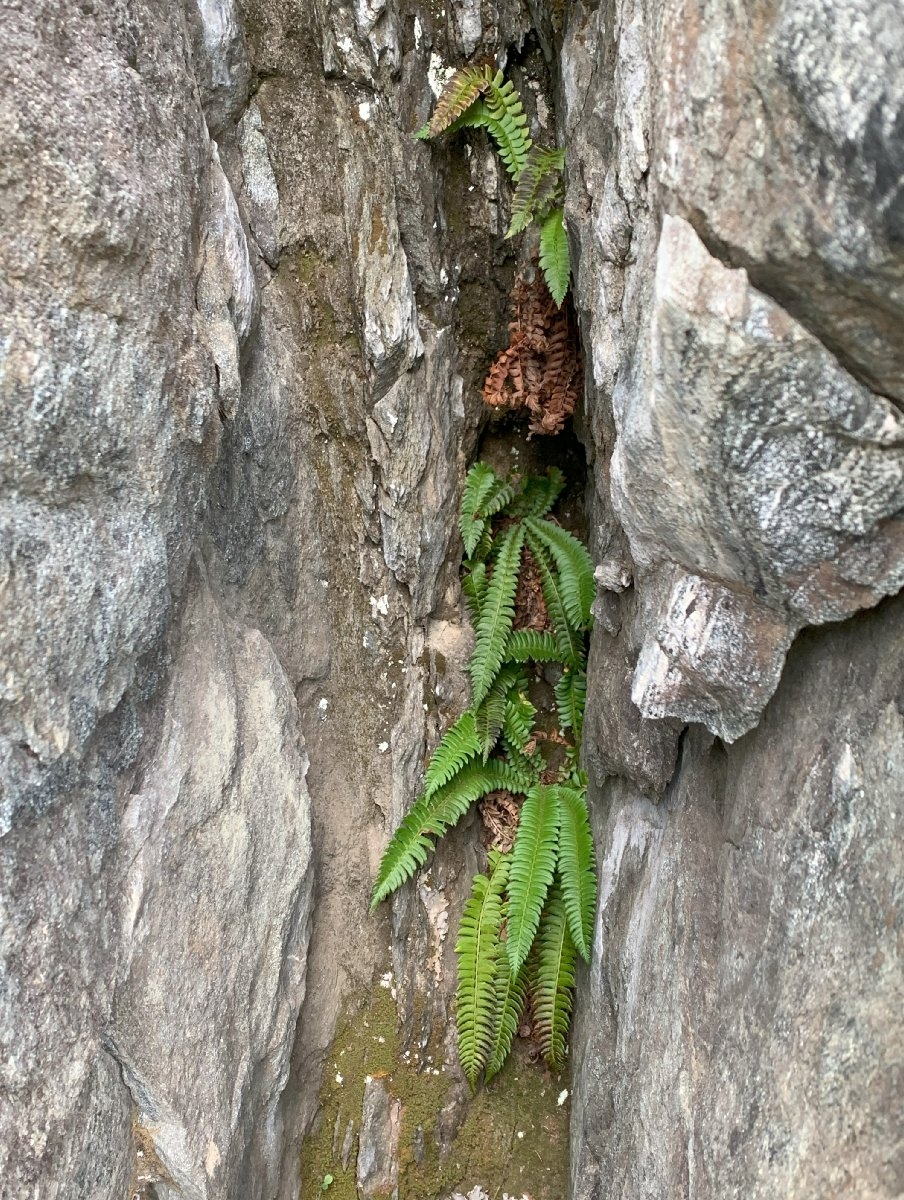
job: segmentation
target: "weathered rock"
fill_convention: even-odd
[[[904,847],[904,736],[901,634],[904,606],[900,598],[839,628],[806,635],[791,649],[784,676],[757,729],[728,749],[697,728],[685,741],[679,772],[660,806],[654,805],[620,781],[611,781],[597,804],[597,833],[603,856],[595,955],[574,1036],[573,1193],[576,1198],[735,1194],[756,1197],[862,1196],[866,1200],[889,1200],[904,1187],[904,1149],[897,1114],[904,1041],[898,1019],[902,996],[899,956],[902,910],[895,899]]]
[[[365,1086],[362,1119],[356,1167],[357,1185],[361,1196],[368,1200],[375,1196],[397,1195],[398,1175],[398,1140],[401,1111],[401,1102],[393,1099],[380,1079],[372,1079]]]

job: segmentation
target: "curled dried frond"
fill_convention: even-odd
[[[508,346],[501,351],[486,377],[482,397],[489,406],[526,410],[531,414],[530,433],[558,434],[574,410],[583,382],[582,362],[574,315],[570,303],[558,307],[539,273],[530,280],[523,273],[517,277],[512,293],[513,320],[509,324],[510,340]]]

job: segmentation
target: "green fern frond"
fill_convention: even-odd
[[[584,642],[583,635],[571,625],[568,619],[561,583],[557,572],[552,569],[545,544],[528,530],[527,542],[540,572],[542,588],[548,613],[553,623],[556,641],[559,648],[559,660],[565,664],[582,667],[584,659]]]
[[[564,213],[560,207],[552,210],[542,224],[540,238],[540,266],[550,292],[557,306],[561,306],[568,289],[570,277],[570,256],[568,240],[564,225]]]
[[[526,959],[538,927],[542,907],[554,875],[556,860],[560,809],[553,787],[538,785],[531,788],[522,806],[513,850],[509,880],[508,937],[506,948],[511,972],[516,974]]]
[[[532,958],[529,984],[531,993],[535,1025],[544,1059],[553,1070],[561,1070],[565,1065],[567,1050],[567,1035],[572,1006],[575,975],[576,951],[570,935],[562,895],[555,886],[550,892],[536,939],[536,952]]]
[[[414,132],[411,136],[418,140],[429,140],[431,136],[430,129],[430,123],[428,121]]]
[[[487,584],[486,564],[478,561],[462,578],[462,589],[472,615],[472,619],[475,624],[479,621],[482,607],[483,598],[486,592]]]
[[[447,729],[431,756],[425,776],[425,797],[429,798],[441,787],[448,783],[461,768],[481,751],[481,744],[476,731],[474,713],[467,711]]]
[[[565,154],[564,150],[548,150],[535,145],[530,149],[525,166],[518,180],[512,203],[512,219],[505,238],[510,238],[523,230],[533,221],[542,219],[557,198],[561,173],[564,168]]]
[[[459,1061],[473,1090],[493,1044],[496,1013],[496,979],[498,958],[502,952],[499,934],[503,916],[503,896],[508,874],[508,858],[502,854],[491,857],[489,877],[479,874],[474,878],[471,895],[463,911],[455,951],[458,961],[458,984],[456,998],[456,1015]]]
[[[507,743],[516,745],[521,752],[532,736],[534,719],[537,711],[533,704],[524,696],[517,695],[511,696],[506,700],[504,720],[502,727]]]
[[[491,760],[485,764],[480,762],[467,765],[447,784],[428,798],[423,796],[413,805],[396,830],[382,858],[372,896],[371,909],[393,892],[422,866],[435,849],[433,838],[441,837],[458,822],[473,802],[490,792],[504,789],[517,793],[527,791],[533,781],[529,774],[503,762]]]
[[[562,676],[555,685],[555,696],[561,729],[572,729],[575,741],[579,745],[582,738],[584,713],[586,701],[586,672],[577,668],[566,668]]]
[[[480,705],[474,711],[476,733],[485,762],[491,752],[501,732],[505,717],[507,698],[511,691],[526,688],[526,681],[519,666],[511,663],[503,666]]]
[[[522,481],[521,489],[506,509],[507,514],[517,517],[531,516],[540,518],[546,515],[552,508],[565,486],[565,477],[557,467],[551,467],[546,476],[531,476]]]
[[[528,517],[526,524],[532,535],[541,540],[551,553],[559,573],[564,604],[569,621],[577,629],[588,630],[592,624],[591,608],[595,597],[594,563],[584,546],[571,533],[548,520]]]
[[[461,68],[452,75],[443,88],[427,126],[429,137],[434,137],[450,128],[474,103],[491,85],[493,77],[491,69],[482,66]]]
[[[549,633],[530,629],[512,630],[506,645],[505,656],[506,661],[521,663],[532,661],[537,662],[549,662],[558,660],[560,656],[559,648],[555,637]]]
[[[497,540],[498,550],[491,579],[488,585],[476,631],[475,646],[470,665],[474,705],[479,705],[486,695],[502,664],[514,614],[514,598],[517,585],[524,534],[524,528],[519,524],[510,526]]]
[[[556,790],[560,811],[558,871],[563,903],[572,940],[585,961],[590,961],[597,892],[597,880],[595,868],[593,839],[584,792],[560,785]]]
[[[509,1052],[526,1004],[527,990],[527,970],[525,965],[515,976],[511,973],[504,947],[500,946],[500,951],[497,956],[495,982],[495,1002],[496,1020],[486,1065],[484,1079],[487,1084],[500,1070]]]
[[[511,81],[504,81],[503,71],[499,71],[490,82],[483,101],[486,112],[484,124],[496,142],[502,159],[510,175],[517,182],[526,165],[528,155],[532,142],[528,132],[528,124],[519,95]]]

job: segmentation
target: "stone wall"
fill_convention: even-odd
[[[426,747],[463,703],[468,633],[461,616],[453,514],[482,420],[474,386],[504,336],[515,251],[503,241],[508,187],[478,138],[466,153],[412,141],[447,66],[504,52],[523,86],[536,136],[567,146],[568,222],[588,371],[583,436],[598,588],[586,739],[603,884],[593,968],[581,983],[575,1039],[572,1168],[575,1197],[897,1195],[904,1186],[904,1161],[892,1119],[900,1067],[901,663],[904,554],[902,155],[904,32],[893,0],[728,1],[577,0],[564,6],[502,0],[431,5],[413,0],[8,1],[3,11],[0,457],[0,1196],[99,1200],[133,1193],[204,1200],[297,1195],[297,1155],[343,998],[369,990],[378,971],[394,970],[407,1048],[450,1023],[449,924],[473,865],[466,837],[386,914],[366,917],[371,878],[387,836],[417,792]]]

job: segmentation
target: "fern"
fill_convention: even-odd
[[[495,1002],[496,1018],[484,1076],[486,1084],[499,1072],[508,1054],[526,1004],[527,990],[527,971],[525,966],[513,976],[510,970],[505,950],[502,946],[497,957],[495,983]]]
[[[511,81],[505,81],[501,70],[490,81],[484,100],[486,112],[485,126],[496,141],[500,155],[510,175],[517,182],[527,163],[528,154],[532,143],[528,131],[528,125],[519,94]]]
[[[545,545],[551,553],[558,569],[565,609],[570,622],[576,629],[587,630],[592,626],[591,608],[595,597],[594,564],[584,546],[569,532],[550,521],[529,517],[525,523],[531,534]]]
[[[485,595],[488,581],[485,562],[478,562],[462,577],[462,589],[468,603],[475,624],[479,621],[481,612],[483,599]]]
[[[596,904],[597,882],[594,861],[593,841],[589,817],[583,791],[559,785],[556,790],[560,814],[558,873],[564,907],[571,936],[575,946],[585,961],[590,962],[593,925]]]
[[[552,634],[531,629],[512,630],[508,640],[505,652],[505,660],[512,662],[523,663],[528,661],[541,662],[556,661],[560,656],[558,643]]]
[[[490,854],[489,877],[479,874],[474,878],[471,896],[464,908],[455,949],[458,962],[458,985],[456,1003],[459,1059],[472,1090],[493,1046],[496,1003],[497,960],[502,952],[499,937],[503,914],[503,895],[508,875],[509,864],[506,856]]]
[[[432,838],[441,837],[458,822],[473,802],[492,791],[504,789],[516,792],[526,791],[533,782],[530,776],[505,763],[490,760],[486,763],[472,763],[464,768],[446,785],[428,797],[422,796],[405,816],[393,836],[383,856],[372,896],[371,909],[393,892],[425,863],[435,848]]]
[[[586,699],[586,673],[576,668],[567,668],[555,686],[555,695],[560,725],[562,729],[572,729],[576,744],[580,745],[583,729],[583,718]]]
[[[474,714],[467,710],[446,732],[434,751],[429,763],[425,777],[425,797],[429,797],[450,781],[461,768],[481,751],[481,744],[476,731]]]
[[[523,481],[521,488],[505,511],[510,515],[516,517],[534,516],[539,518],[546,515],[552,508],[565,486],[565,480],[561,470],[552,466],[545,477],[529,477]]]
[[[529,983],[536,1029],[545,1061],[554,1070],[561,1070],[565,1064],[567,1049],[567,1034],[571,1011],[575,974],[576,951],[570,935],[562,895],[558,888],[553,888],[550,892],[536,941],[536,952],[532,959]]]
[[[570,623],[567,616],[564,596],[559,578],[551,567],[544,544],[529,531],[526,539],[539,569],[544,597],[549,615],[553,622],[556,641],[559,647],[559,658],[563,663],[574,666],[582,666],[584,659],[583,637]]]
[[[564,214],[562,208],[556,208],[546,217],[541,228],[540,241],[540,266],[550,292],[557,306],[561,306],[569,286],[570,272],[570,255],[567,235],[564,225]]]
[[[543,219],[557,196],[565,158],[564,151],[544,149],[533,145],[528,155],[525,166],[518,180],[512,203],[512,219],[505,238],[510,238],[521,232],[536,219]]]
[[[542,907],[555,870],[560,811],[554,790],[549,786],[538,785],[531,788],[522,807],[512,855],[509,882],[509,906],[507,952],[510,968],[513,974],[518,972],[526,959],[538,927]]]
[[[428,123],[415,136],[431,138],[450,129],[474,103],[490,86],[494,77],[491,68],[483,67],[466,67],[456,71],[445,85],[438,99],[433,113]]]
[[[517,585],[524,531],[522,525],[512,525],[498,540],[498,551],[477,627],[475,645],[470,667],[474,705],[480,704],[486,695],[503,661],[506,645],[514,614],[514,598]]]

